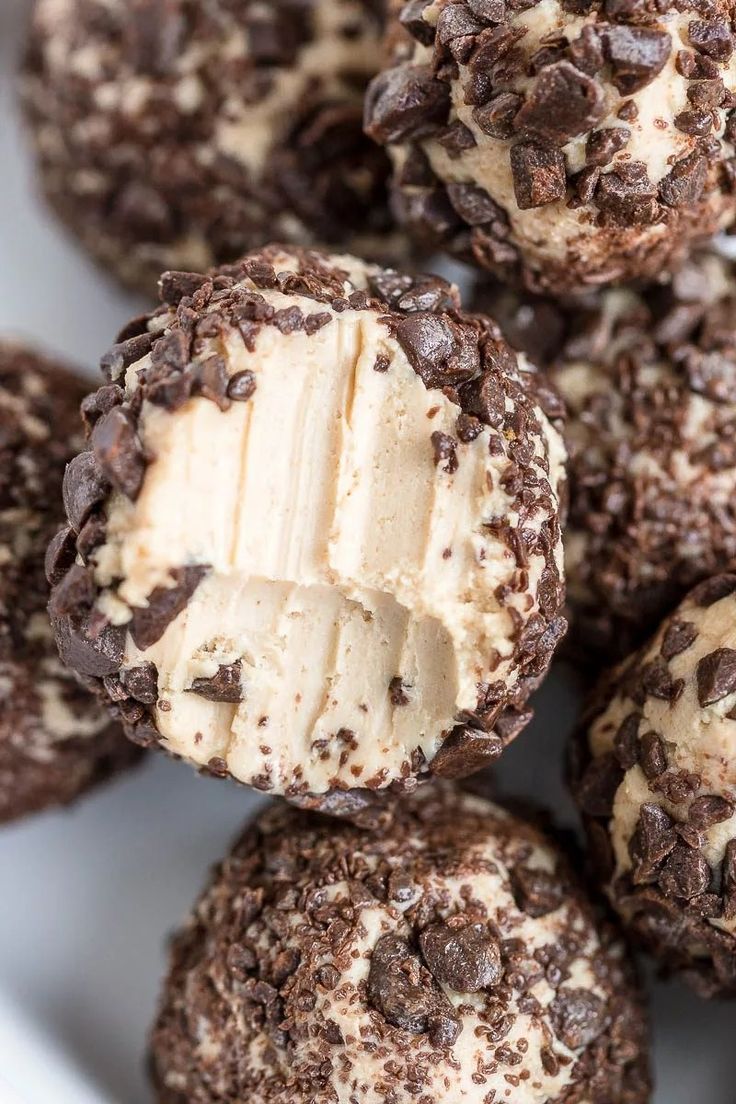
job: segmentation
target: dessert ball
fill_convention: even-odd
[[[555,424],[559,402],[522,356],[516,357],[490,320],[461,313],[456,288],[435,276],[404,276],[354,259],[273,246],[208,277],[169,272],[162,280],[163,306],[131,327],[102,362],[111,381],[89,400],[90,447],[72,462],[64,482],[70,535],[80,555],[52,598],[62,652],[80,673],[97,678],[133,736],[266,791],[332,808],[368,803],[377,790],[411,788],[430,772],[445,776],[468,774],[495,758],[529,718],[526,697],[545,671],[563,629],[560,514],[565,452]]]
[[[349,243],[358,251],[394,256],[399,244],[389,218],[386,190],[388,159],[362,132],[362,100],[367,81],[381,68],[381,5],[371,0],[240,0],[37,0],[22,91],[45,193],[52,206],[92,254],[127,283],[155,293],[156,281],[164,269],[202,269],[234,258],[274,237],[295,242]]]
[[[571,331],[550,372],[568,406],[567,441],[570,457],[570,519],[565,535],[569,601],[574,623],[572,638],[590,654],[620,658],[642,642],[695,582],[736,563],[736,286],[733,263],[707,254],[681,271],[670,287],[641,295],[629,290],[611,290],[568,313]]]
[[[667,968],[683,974],[703,995],[736,995],[736,679],[736,575],[727,574],[700,583],[664,623],[649,644],[611,673],[595,696],[573,754],[574,790],[588,829],[596,870],[625,925]]]
[[[433,0],[410,0],[397,16],[407,35],[394,34],[394,65],[373,80],[366,106],[366,131],[392,152],[395,169],[394,203],[397,214],[420,240],[440,245],[505,279],[538,291],[564,292],[632,278],[653,278],[682,259],[691,243],[729,224],[736,214],[734,145],[736,73],[732,32],[732,4],[720,0],[708,6],[694,2],[649,4],[635,0]]]
[[[136,752],[91,696],[60,663],[46,610],[48,588],[44,572],[46,547],[62,519],[61,483],[65,465],[81,446],[79,404],[86,391],[84,384],[64,368],[18,346],[0,342],[0,823],[51,805],[64,804],[136,757]],[[56,540],[48,563],[52,575],[57,571],[57,559],[66,553]]]
[[[633,971],[620,940],[592,909],[558,849],[533,828],[491,803],[439,786],[422,790],[397,808],[395,828],[390,834],[371,834],[278,804],[246,831],[174,941],[169,972],[153,1037],[152,1066],[160,1104],[207,1104],[227,1100],[267,1104],[462,1102],[643,1104],[650,1099],[646,1020]]]

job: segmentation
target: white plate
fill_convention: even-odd
[[[142,1104],[149,1099],[143,1068],[146,1036],[164,963],[166,935],[180,922],[205,879],[207,868],[218,859],[257,801],[247,791],[217,780],[198,778],[185,766],[153,756],[146,765],[67,812],[47,814],[0,832],[0,1104]],[[0,0],[0,333],[22,335],[92,368],[122,323],[141,306],[100,276],[35,202],[27,159],[13,114],[11,75],[20,43],[26,0]],[[654,993],[657,1104],[734,1104],[736,1049],[732,1043],[734,1012],[728,1005],[703,1004],[679,986],[655,984]],[[563,824],[573,820],[560,778],[563,743],[573,715],[573,696],[560,673],[537,696],[538,719],[506,756],[498,773],[503,789],[549,804]]]

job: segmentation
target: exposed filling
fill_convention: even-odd
[[[114,621],[125,624],[156,587],[172,585],[172,570],[202,564],[209,569],[185,608],[156,642],[142,650],[128,634],[125,667],[152,661],[158,670],[157,725],[169,749],[202,764],[221,758],[235,777],[279,790],[294,786],[321,793],[337,785],[382,786],[430,760],[461,711],[476,708],[479,683],[510,676],[515,614],[529,615],[543,561],[529,558],[529,590],[510,596],[502,608],[493,591],[516,575],[516,561],[508,546],[484,528],[484,520],[512,516],[512,502],[498,480],[508,461],[489,452],[489,429],[467,444],[457,443],[457,471],[437,461],[431,438],[434,431],[453,433],[459,410],[440,391],[428,390],[376,314],[345,310],[312,335],[264,327],[251,354],[235,332],[223,342],[229,373],[254,372],[255,393],[223,412],[208,398],[194,398],[174,413],[146,404],[139,429],[152,460],[136,504],[117,495],[108,514],[107,543],[97,554],[97,578],[107,588],[99,604]],[[308,314],[315,302],[273,292],[267,298],[276,308],[298,304]],[[135,386],[136,365],[129,373],[128,386]]]

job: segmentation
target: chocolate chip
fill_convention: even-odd
[[[380,144],[388,144],[418,139],[433,133],[446,122],[450,107],[450,94],[448,85],[434,78],[428,66],[403,66],[385,71],[373,80],[367,92],[365,107],[365,127],[367,134]]]
[[[475,147],[477,143],[473,132],[464,124],[458,120],[454,120],[448,127],[437,133],[435,140],[446,150],[452,159],[457,159],[467,150]]]
[[[255,392],[257,387],[255,374],[251,370],[245,369],[230,377],[227,387],[227,397],[233,401],[246,401],[250,399]]]
[[[490,24],[499,24],[504,22],[506,18],[506,4],[505,0],[466,0],[468,6],[475,15],[480,19]]]
[[[639,750],[638,735],[642,719],[641,713],[631,713],[626,717],[617,730],[614,739],[614,747],[617,758],[622,768],[627,771],[637,764]]]
[[[639,753],[639,762],[644,773],[648,780],[653,781],[663,774],[667,767],[667,760],[663,742],[656,732],[648,731],[640,738]]]
[[[699,137],[705,137],[711,132],[713,125],[713,117],[711,112],[698,109],[681,111],[674,119],[674,124],[677,129],[689,135]]]
[[[389,699],[392,705],[396,707],[400,707],[409,704],[411,699],[407,691],[407,687],[400,676],[396,676],[389,682]]]
[[[242,664],[239,660],[227,665],[220,665],[216,674],[210,678],[196,678],[188,690],[207,700],[215,702],[238,703],[244,700],[242,681]]]
[[[95,456],[104,475],[116,489],[132,500],[136,499],[142,486],[146,465],[142,447],[131,416],[124,408],[116,407],[98,421],[92,433],[91,442]]]
[[[652,803],[644,803],[641,808],[636,828],[631,840],[629,849],[634,865],[634,882],[640,884],[651,880],[656,870],[677,845],[677,837],[672,819],[659,805]]]
[[[521,142],[512,147],[510,153],[512,176],[516,201],[520,209],[530,209],[543,206],[564,198],[566,190],[565,162],[562,153],[558,150],[545,147],[533,142]]]
[[[354,789],[349,791],[334,790],[319,794],[289,794],[289,802],[299,808],[350,821],[354,825],[364,831],[374,832],[385,828],[391,819],[391,813],[381,795],[367,790]]]
[[[630,131],[626,128],[610,127],[592,133],[589,137],[586,144],[586,164],[597,166],[604,166],[610,163],[615,153],[625,147],[630,137]]]
[[[159,295],[161,302],[172,307],[178,306],[182,299],[193,295],[209,280],[206,275],[196,273],[177,271],[167,271],[160,277],[158,285]]]
[[[698,630],[693,622],[676,619],[669,624],[663,636],[660,653],[665,660],[669,661],[689,648],[698,637]]]
[[[368,1000],[390,1025],[414,1034],[422,1034],[429,1031],[431,1018],[437,1022],[438,1012],[446,1013],[437,1024],[443,1037],[453,1034],[452,1024],[456,1025],[453,1042],[459,1033],[461,1025],[456,1013],[440,989],[430,977],[422,977],[420,962],[405,940],[397,935],[387,934],[378,940],[372,952],[367,984]]]
[[[701,706],[706,707],[719,701],[736,691],[736,650],[726,647],[717,649],[700,659],[697,665],[696,672],[698,699]]]
[[[706,891],[711,881],[711,870],[704,857],[687,846],[678,845],[668,857],[659,878],[659,885],[665,895],[672,898],[692,898]]]
[[[602,174],[595,191],[595,200],[599,208],[617,225],[627,226],[632,223],[648,225],[657,218],[658,206],[656,199],[656,189],[649,179],[646,166],[641,162],[619,163],[613,171]]]
[[[512,890],[517,906],[533,918],[545,916],[559,908],[565,899],[564,888],[559,878],[544,869],[521,866],[512,871],[511,878]]]
[[[590,76],[594,75],[602,69],[605,61],[601,36],[598,28],[589,24],[583,27],[579,36],[569,45],[568,54],[575,67]]]
[[[514,119],[516,128],[546,144],[563,145],[572,138],[588,131],[600,120],[605,110],[605,97],[599,84],[567,61],[560,61],[545,67],[533,83],[524,103]]]
[[[119,675],[120,682],[128,695],[137,701],[147,705],[155,704],[158,698],[158,671],[155,664],[148,661],[138,666],[131,668],[122,668]]]
[[[730,59],[733,52],[733,37],[729,26],[726,20],[711,19],[705,20],[696,20],[689,22],[688,31],[691,44],[703,54],[712,58],[719,62],[724,63]]]
[[[88,432],[90,432],[98,420],[116,406],[120,405],[124,400],[124,391],[119,385],[110,384],[100,388],[83,399],[80,409],[83,421]]]
[[[229,387],[229,378],[226,364],[224,358],[218,355],[212,355],[196,365],[195,375],[196,391],[203,397],[215,403],[221,411],[225,411],[230,408]]]
[[[486,103],[474,107],[472,114],[473,120],[484,133],[494,138],[503,139],[510,138],[514,132],[514,119],[523,102],[522,97],[512,92],[501,92]]]
[[[92,452],[85,452],[76,456],[67,466],[63,480],[63,501],[66,514],[74,530],[79,532],[94,508],[106,499],[110,489],[110,485]]]
[[[169,625],[185,608],[203,578],[209,570],[206,566],[197,565],[174,569],[171,573],[174,585],[170,587],[162,586],[155,588],[149,596],[147,606],[135,608],[130,625],[130,632],[136,646],[142,651],[147,650],[161,638]]]
[[[705,580],[694,588],[687,597],[689,602],[701,608],[707,608],[736,592],[736,574],[722,574]]]
[[[76,541],[74,532],[69,526],[59,530],[51,540],[46,550],[44,563],[46,579],[50,586],[55,586],[60,582],[74,562],[76,557]]]
[[[575,1051],[586,1047],[598,1037],[607,1025],[608,1019],[605,1003],[597,996],[583,988],[569,989],[565,988],[558,991],[556,998],[549,1006],[552,1023],[556,1034],[563,1044]]]
[[[115,380],[122,376],[128,367],[140,360],[150,351],[155,337],[149,333],[143,333],[129,338],[115,345],[100,359],[100,368],[108,380]]]
[[[604,52],[612,70],[612,82],[621,94],[628,96],[642,89],[654,79],[664,68],[671,51],[671,37],[665,32],[649,28],[620,25],[608,27],[603,36]]]
[[[499,984],[504,974],[499,943],[490,934],[486,925],[478,924],[457,928],[444,923],[436,923],[426,928],[420,935],[420,946],[427,966],[437,981],[460,993],[473,993]]]
[[[702,795],[692,802],[688,811],[688,822],[699,830],[707,830],[715,824],[728,820],[734,815],[735,806],[732,802],[718,795]]]
[[[423,12],[427,5],[427,0],[410,0],[401,7],[399,14],[399,21],[402,25],[414,39],[424,45],[432,45],[435,35],[435,28],[423,19]]]
[[[485,733],[462,727],[455,730],[447,737],[432,761],[431,770],[434,775],[443,778],[453,779],[466,777],[487,766],[501,755],[504,745],[501,738],[494,733]]]
[[[431,440],[435,466],[442,464],[442,470],[448,474],[453,474],[458,470],[457,441],[453,437],[440,431],[436,431],[431,434]]]
[[[480,356],[476,340],[447,318],[426,312],[415,312],[398,322],[396,326],[396,337],[416,372],[420,375],[427,387],[455,386],[476,375],[480,367]]]
[[[501,213],[499,208],[484,189],[476,185],[470,184],[448,184],[447,192],[453,206],[465,223],[471,226],[476,226],[491,222],[500,217]]]
[[[583,813],[593,817],[609,817],[612,812],[615,795],[623,779],[623,771],[614,753],[610,752],[591,760],[578,786],[578,801]]]
[[[644,695],[670,702],[676,700],[683,688],[682,680],[674,680],[670,672],[667,662],[660,656],[642,666],[640,674],[640,685]]]

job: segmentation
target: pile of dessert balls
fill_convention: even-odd
[[[736,223],[736,59],[732,0],[216,0],[36,0],[20,91],[43,194],[104,270],[159,301],[127,326],[101,360],[102,383],[91,395],[69,370],[5,343],[0,363],[0,818],[67,801],[153,746],[276,798],[235,844],[175,941],[151,1044],[151,1069],[160,1104],[643,1104],[651,1096],[645,1006],[627,938],[708,996],[736,995],[736,267],[713,236]],[[460,781],[496,761],[531,718],[529,701],[557,652],[575,664],[590,693],[570,750],[567,774],[586,829],[587,856],[568,852],[534,823],[471,793]],[[474,267],[475,297],[463,307],[455,285],[430,272],[442,251]]]

